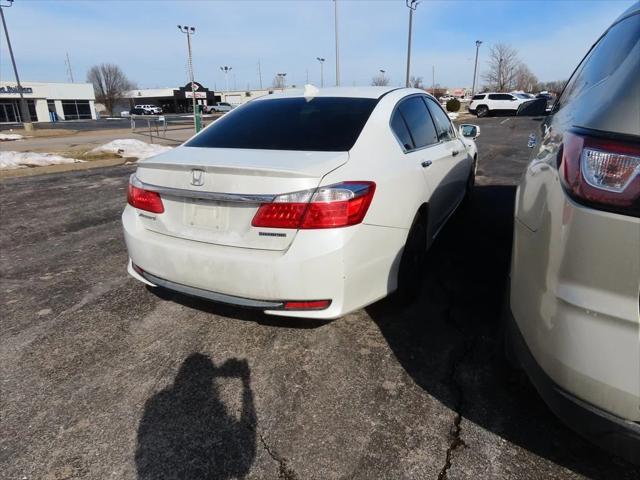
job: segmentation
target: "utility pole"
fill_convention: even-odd
[[[407,55],[406,68],[406,77],[405,86],[408,87],[410,86],[410,69],[411,57],[412,35],[412,31],[413,13],[417,8],[421,0],[406,0],[406,5],[409,9],[409,18],[408,41]]]
[[[11,59],[16,80],[18,92],[20,97],[20,102],[21,118],[24,130],[27,131],[32,131],[34,127],[31,121],[30,115],[27,104],[24,98],[22,86],[19,77],[14,55],[12,48],[4,14],[4,9],[12,6],[14,0],[4,0],[8,4],[0,4],[0,15],[5,33],[7,44]]]
[[[71,83],[74,83],[73,72],[72,70],[68,52],[66,52],[66,58],[67,72],[70,79]]]
[[[264,88],[263,87],[262,82],[261,67],[261,63],[259,58],[258,60],[258,67],[259,85],[260,89]]]
[[[178,25],[179,30],[187,35],[188,55],[188,64],[192,95],[194,123],[194,128],[197,134],[201,128],[201,118],[197,108],[196,91],[194,80],[193,66],[192,61],[192,56],[191,35],[195,35],[195,27]]]
[[[432,66],[432,90],[434,97],[435,95],[435,66]]]
[[[473,81],[471,95],[473,98],[475,91],[477,74],[478,56],[479,52],[479,48],[480,46],[483,42],[477,39],[475,43],[476,45],[475,65],[474,68]]]
[[[324,85],[323,69],[323,65],[325,61],[325,58],[319,57],[317,57],[317,59],[320,65],[321,81],[321,87],[325,86]]]
[[[336,68],[336,86],[340,86],[340,76],[339,53],[339,48],[338,25],[338,0],[334,0],[334,8],[335,30],[335,46]]]
[[[280,84],[280,88],[284,91],[284,90],[286,87],[286,78],[287,73],[277,73],[276,77],[277,76],[280,79],[278,83]]]

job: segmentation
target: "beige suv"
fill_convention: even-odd
[[[511,360],[524,369],[542,397],[553,411],[575,430],[612,452],[640,464],[640,73],[640,3],[636,3],[605,32],[578,66],[551,111],[530,139],[531,160],[517,190],[510,285],[510,307],[506,327],[507,353]]]

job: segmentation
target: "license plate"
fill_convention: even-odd
[[[188,227],[219,231],[220,230],[226,229],[227,219],[226,217],[227,209],[214,202],[206,202],[195,200],[190,200],[185,203],[184,212],[184,224]]]

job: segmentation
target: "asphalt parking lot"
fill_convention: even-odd
[[[335,321],[326,323],[276,318],[151,290],[126,275],[126,256],[119,219],[124,204],[127,179],[135,167],[124,166],[0,181],[0,310],[2,321],[0,344],[0,477],[10,479],[232,479],[383,479],[576,478],[639,479],[640,470],[596,448],[572,432],[551,414],[532,388],[504,365],[501,352],[499,319],[510,254],[514,186],[527,161],[526,139],[537,123],[530,118],[480,118],[478,182],[469,209],[455,214],[431,249],[420,301],[406,307],[389,298]]]

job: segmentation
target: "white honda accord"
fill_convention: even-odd
[[[473,140],[480,132],[474,125],[464,125],[457,131],[438,102],[420,89],[380,87],[320,89],[309,86],[304,91],[266,96],[236,108],[176,149],[140,162],[128,185],[128,203],[122,218],[129,258],[129,273],[144,283],[219,302],[262,310],[269,314],[324,319],[335,318],[372,303],[397,289],[409,300],[418,291],[425,253],[442,226],[473,187],[477,154]]]

